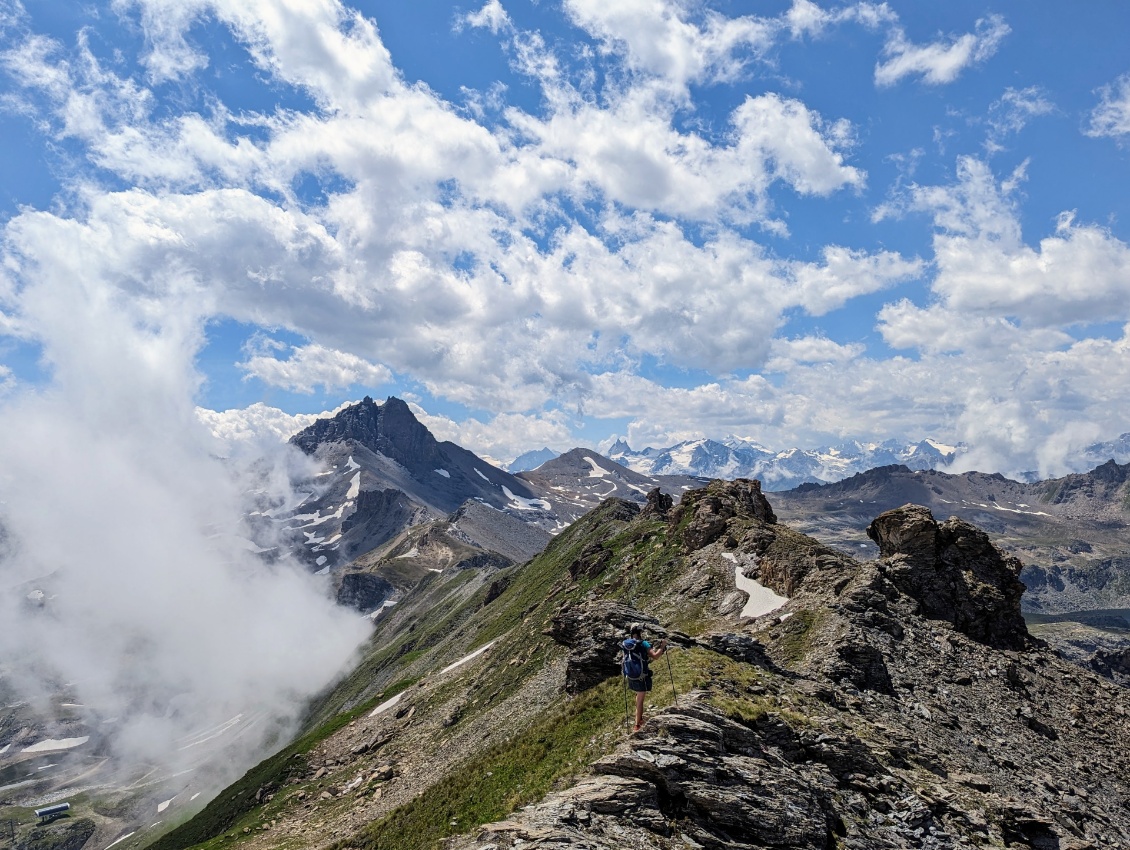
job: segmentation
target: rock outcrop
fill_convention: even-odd
[[[375,574],[363,572],[347,572],[340,576],[336,596],[337,604],[363,612],[372,611],[396,595],[395,587],[385,579]]]
[[[928,510],[920,506],[908,505],[879,515],[868,527],[867,534],[878,544],[883,562],[883,573],[901,592],[919,602],[919,614],[928,618],[945,620],[971,638],[1000,649],[1020,649],[1030,641],[1020,608],[1020,600],[1025,588],[1019,579],[1022,566],[1018,559],[999,553],[984,532],[959,519],[952,518],[939,525]]]
[[[564,686],[567,693],[576,694],[595,686],[611,677],[620,675],[616,656],[616,647],[627,636],[629,627],[635,623],[644,623],[653,631],[658,625],[655,618],[632,607],[612,602],[596,602],[585,605],[564,604],[554,615],[545,634],[569,649]]]
[[[729,521],[735,518],[755,519],[768,524],[775,524],[776,517],[757,480],[740,479],[730,482],[715,481],[703,489],[686,493],[671,515],[672,524],[683,525],[682,537],[688,551],[698,550],[717,540],[726,529]]]

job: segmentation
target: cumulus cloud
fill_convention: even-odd
[[[560,411],[550,411],[533,415],[515,414],[500,414],[485,421],[472,417],[457,421],[449,417],[429,413],[417,403],[409,403],[413,413],[438,439],[451,441],[501,466],[508,464],[518,456],[530,450],[531,446],[554,448],[561,452],[573,447],[575,441],[566,416]]]
[[[732,80],[742,73],[748,61],[759,56],[773,43],[774,26],[769,22],[752,16],[729,18],[712,10],[678,0],[625,0],[615,3],[605,3],[598,0],[566,0],[564,7],[575,23],[598,39],[606,52],[621,54],[629,70],[661,79],[681,94],[689,84],[710,81]]]
[[[290,355],[286,360],[273,356],[279,347],[264,341],[252,346],[248,359],[237,366],[249,377],[255,377],[269,385],[301,393],[312,393],[317,386],[327,390],[344,389],[356,383],[374,389],[391,380],[392,374],[385,366],[370,363],[355,355],[314,344],[291,348]]]
[[[314,414],[290,414],[257,401],[248,407],[218,411],[197,407],[195,412],[198,419],[218,442],[226,446],[229,453],[236,444],[253,443],[251,451],[270,456],[275,445],[285,442],[292,436],[312,424],[318,419],[332,416],[345,407],[357,402],[349,401],[330,411]]]
[[[1120,138],[1130,134],[1130,73],[1121,76],[1112,83],[1099,89],[1099,103],[1091,112],[1089,124],[1085,131],[1088,135]]]
[[[875,70],[875,83],[881,87],[891,86],[909,76],[919,76],[926,84],[937,85],[952,83],[965,69],[988,60],[998,49],[1011,30],[1000,15],[991,15],[976,21],[975,31],[922,45],[912,43],[900,27],[894,28],[884,48],[885,60],[877,64]]]
[[[1071,211],[1060,214],[1054,232],[1041,238],[1034,247],[1024,241],[1013,196],[1023,174],[1016,172],[999,182],[985,162],[971,158],[960,159],[956,184],[948,186],[917,187],[912,191],[911,206],[932,214],[937,231],[934,240],[936,277],[931,287],[949,309],[986,317],[1014,320],[1033,327],[1056,327],[1079,323],[1130,320],[1130,283],[1125,272],[1130,266],[1130,247],[1101,226],[1077,222]]]
[[[896,24],[898,18],[886,3],[861,3],[845,6],[835,9],[825,9],[811,0],[793,0],[792,6],[784,13],[784,20],[793,38],[805,36],[818,37],[824,34],[828,28],[848,22],[857,22],[868,28],[874,29],[883,24]]]

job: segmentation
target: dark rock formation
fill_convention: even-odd
[[[308,454],[313,454],[321,444],[350,440],[402,463],[409,459],[414,466],[421,461],[425,463],[439,460],[438,443],[426,427],[417,420],[406,403],[395,397],[388,398],[384,405],[378,405],[367,395],[361,403],[345,408],[331,418],[320,419],[291,438],[291,442]]]
[[[666,518],[674,503],[673,497],[663,492],[657,487],[649,491],[646,497],[647,501],[642,513],[643,516],[651,517]]]
[[[1030,640],[1020,609],[1020,599],[1025,587],[1018,579],[1022,567],[1018,559],[1003,555],[994,547],[985,533],[955,517],[939,525],[927,509],[915,504],[880,514],[868,527],[867,534],[879,545],[884,575],[902,592],[919,602],[921,616],[948,621],[959,631],[990,646],[1015,649],[1024,647]]]
[[[375,609],[393,596],[396,591],[392,584],[378,575],[363,572],[342,573],[336,596],[338,604],[363,612]]]
[[[472,569],[497,570],[505,568],[514,564],[511,559],[494,552],[484,552],[473,555],[458,562],[454,566],[455,570]]]

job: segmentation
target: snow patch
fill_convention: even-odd
[[[369,716],[372,717],[376,716],[393,707],[400,702],[403,693],[399,693],[379,705],[373,709]]]
[[[129,838],[135,834],[135,831],[132,831],[120,837],[106,846],[106,850],[109,850],[109,848]]]
[[[346,495],[346,500],[352,500],[358,498],[360,491],[360,480],[361,474],[358,470],[351,479],[350,488]]]
[[[82,736],[82,737],[59,739],[47,739],[36,743],[22,750],[23,753],[31,753],[52,752],[74,748],[84,744],[89,741],[89,736]]]
[[[163,813],[176,798],[175,795],[174,797],[162,802],[158,804],[157,809],[157,813]]]
[[[411,550],[401,555],[395,556],[395,558],[408,558],[417,557],[419,554],[418,546],[414,545]]]
[[[583,459],[591,466],[592,470],[587,477],[594,478],[602,478],[610,474],[610,471],[599,466],[594,459],[585,455]]]
[[[450,479],[450,473],[445,469],[436,469],[432,470],[437,474]]]
[[[492,483],[488,477],[475,467],[474,469],[475,473],[481,478],[488,483]]]
[[[723,558],[734,563],[735,567],[735,583],[738,589],[748,594],[749,598],[741,613],[741,617],[760,617],[779,609],[789,601],[788,597],[781,596],[754,579],[749,578],[744,574],[736,556],[732,553],[723,553]]]
[[[324,565],[328,559],[325,555],[318,557],[316,561],[316,565],[320,567]]]
[[[347,462],[347,471],[351,471],[358,470],[361,468],[359,464],[358,465],[350,455]]]
[[[477,657],[487,651],[497,640],[496,639],[489,642],[475,651],[442,669],[439,673],[439,676],[451,671]]]
[[[515,508],[521,510],[550,510],[551,506],[547,501],[540,499],[529,499],[518,496],[511,491],[505,485],[502,488],[504,494],[510,501]]]
[[[367,615],[369,619],[375,621],[384,611],[386,609],[395,605],[397,603],[393,600],[387,600],[369,614]]]

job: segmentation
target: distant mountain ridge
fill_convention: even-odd
[[[655,475],[684,475],[711,479],[758,478],[766,491],[784,491],[804,484],[832,483],[877,467],[900,465],[916,470],[927,469],[948,470],[956,459],[969,451],[970,446],[959,442],[952,445],[932,438],[915,441],[890,439],[880,442],[849,440],[839,444],[812,449],[791,448],[775,450],[751,440],[732,436],[719,440],[706,438],[684,441],[665,448],[632,449],[624,439],[618,438],[607,451],[606,456],[642,474]],[[1130,432],[1115,439],[1089,445],[1067,459],[1071,472],[1084,473],[1109,460],[1130,464]],[[1038,473],[1030,472],[1015,477],[1030,483],[1040,480]]]
[[[617,440],[608,450],[608,457],[642,474],[655,475],[681,475],[712,479],[757,478],[768,491],[788,490],[805,483],[829,483],[872,468],[895,464],[915,469],[934,469],[949,466],[965,449],[964,445],[950,446],[929,438],[914,443],[889,440],[879,443],[849,441],[833,446],[810,450],[794,448],[776,452],[755,442],[735,437],[729,437],[722,441],[707,439],[690,440],[662,449],[651,448],[635,451],[622,439]]]

